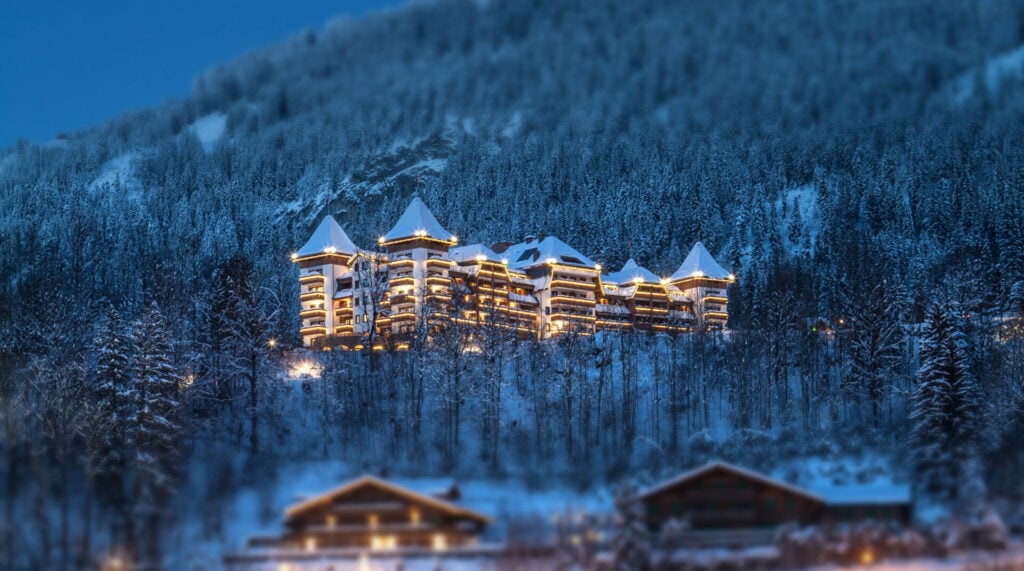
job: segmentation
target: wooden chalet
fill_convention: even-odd
[[[725,462],[712,462],[643,491],[639,496],[645,507],[649,526],[656,530],[670,519],[687,519],[694,530],[773,528],[789,521],[803,524],[858,521],[867,519],[908,523],[912,518],[911,498],[907,487],[895,486],[879,489],[852,486],[832,488],[827,494],[807,490]]]
[[[311,551],[342,548],[374,551],[427,550],[439,551],[476,545],[478,537],[491,522],[489,517],[457,505],[457,490],[440,495],[428,495],[405,488],[373,476],[363,476],[321,495],[291,506],[286,510],[284,524],[286,530],[280,537],[257,539],[250,542],[250,547],[265,547]]]

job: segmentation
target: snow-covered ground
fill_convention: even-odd
[[[200,141],[204,149],[209,152],[224,134],[226,126],[226,117],[224,113],[220,112],[214,112],[198,119],[187,128],[194,133]]]
[[[138,152],[131,152],[122,154],[107,161],[101,169],[99,174],[86,188],[92,193],[111,189],[120,184],[130,198],[134,200],[141,196],[142,186],[136,175],[135,168],[135,163],[140,156]]]
[[[868,565],[859,564],[852,566],[824,565],[815,567],[808,571],[972,571],[1024,571],[1024,545],[1017,544],[1004,552],[986,552],[976,551],[953,555],[945,559],[925,558],[891,561],[883,561]]]

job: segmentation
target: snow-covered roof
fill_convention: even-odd
[[[502,258],[485,245],[477,243],[449,249],[449,256],[451,260],[457,263],[472,261],[480,261],[485,260],[497,263],[500,263]]]
[[[450,514],[475,519],[487,524],[492,522],[490,517],[439,498],[395,484],[371,475],[365,475],[317,496],[300,502],[287,508],[285,512],[286,520],[289,520],[313,507],[332,501],[336,498],[363,487],[369,486],[384,490],[401,497],[417,501],[434,507]]]
[[[602,277],[602,281],[607,281],[613,283],[622,285],[635,283],[637,282],[658,284],[661,280],[661,278],[649,270],[639,265],[631,257],[624,265],[620,271],[612,273]]]
[[[688,482],[716,470],[725,471],[749,480],[756,481],[777,488],[785,490],[791,493],[823,504],[826,500],[821,496],[809,491],[756,472],[731,464],[720,461],[713,461],[679,476],[651,487],[641,493],[640,498],[646,498]]]
[[[874,485],[848,485],[813,487],[813,491],[825,498],[828,504],[837,506],[848,505],[878,505],[909,504],[912,500],[911,486],[892,484],[876,484]]]
[[[510,267],[522,269],[548,263],[552,260],[559,264],[581,267],[595,268],[596,263],[555,236],[549,236],[540,241],[532,240],[512,245],[504,253]]]
[[[450,241],[454,240],[454,235],[445,229],[441,225],[419,197],[415,197],[396,223],[383,237],[388,241],[419,236],[424,236],[444,241]]]
[[[321,222],[307,242],[296,252],[299,257],[328,253],[335,253],[354,254],[359,250],[332,216],[328,214]]]
[[[673,280],[691,277],[706,277],[714,279],[729,279],[731,274],[720,265],[708,251],[700,241],[697,241],[679,268],[671,277]]]

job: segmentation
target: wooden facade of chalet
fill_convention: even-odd
[[[351,549],[375,551],[406,550],[428,550],[439,551],[476,545],[478,537],[491,521],[488,517],[457,505],[451,499],[419,493],[372,476],[364,476],[326,493],[292,506],[286,510],[284,525],[286,531],[280,537],[250,541],[250,547],[267,547],[313,551],[325,549]]]
[[[644,505],[649,526],[656,530],[672,519],[688,520],[693,529],[736,529],[769,528],[792,522],[801,524],[836,523],[869,520],[908,523],[912,520],[912,507],[909,495],[884,494],[880,496],[859,495],[829,498],[749,470],[722,462],[713,462],[644,491],[640,497]]]

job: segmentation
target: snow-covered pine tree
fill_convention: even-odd
[[[984,410],[975,381],[969,369],[962,331],[951,314],[942,305],[940,301],[929,306],[920,351],[921,364],[911,405],[911,444],[921,490],[943,499],[955,500],[959,498],[961,489],[974,475],[969,472],[979,454],[979,446],[984,424]]]
[[[891,386],[900,357],[901,345],[904,335],[900,320],[902,312],[897,299],[886,282],[882,282],[865,295],[850,303],[849,325],[852,333],[849,386],[859,394],[867,397],[871,407],[872,419],[878,423],[881,406]]]
[[[167,336],[167,323],[156,303],[151,301],[135,327],[133,338],[137,351],[133,366],[135,375],[134,394],[137,409],[134,420],[135,466],[135,510],[146,536],[144,540],[144,560],[154,564],[159,561],[159,542],[163,511],[172,495],[177,474],[177,441],[180,431],[177,417],[178,407],[178,377],[171,363],[172,346]]]
[[[126,472],[129,466],[133,423],[136,412],[136,402],[132,382],[131,357],[133,350],[127,324],[113,306],[109,306],[95,339],[96,363],[93,389],[97,414],[90,424],[88,437],[89,455],[89,468],[95,480],[98,500],[113,512],[111,535],[113,544],[121,542],[127,515]]]
[[[644,507],[638,496],[638,492],[633,484],[628,482],[619,489],[615,499],[616,516],[615,521],[615,531],[612,538],[613,568],[619,571],[642,571],[650,568],[650,541],[649,532],[646,525]]]

